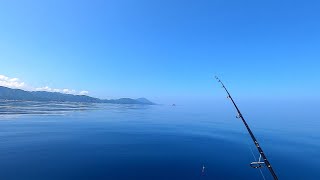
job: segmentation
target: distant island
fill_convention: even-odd
[[[131,98],[109,99],[111,100],[105,99],[101,99],[88,96],[84,95],[79,95],[65,94],[57,92],[37,91],[27,91],[19,89],[14,89],[6,87],[0,86],[0,100],[5,100],[26,101],[40,101],[44,102],[48,101],[67,102],[76,102],[97,103],[103,103],[124,104],[137,104],[154,105],[154,103],[150,101],[145,98],[131,99]]]

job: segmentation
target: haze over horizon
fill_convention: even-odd
[[[101,98],[144,97],[158,103],[184,100],[211,99],[224,95],[212,76],[218,75],[237,97],[253,97],[299,99],[320,98],[317,93],[320,89],[320,50],[320,25],[318,21],[320,18],[319,1],[269,1],[263,2],[251,1],[177,1],[115,0],[105,1],[45,1],[36,0],[32,1],[6,1],[0,3],[0,57],[1,61],[0,72],[0,82],[24,83],[24,87],[34,89],[41,88],[45,90],[88,95]]]

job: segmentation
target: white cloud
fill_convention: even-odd
[[[20,89],[29,89],[27,88],[25,83],[20,81],[18,78],[10,78],[6,76],[2,75],[0,75],[0,86],[3,86],[11,88]]]
[[[38,88],[34,89],[37,91],[46,91],[53,92],[52,89],[47,86]]]
[[[86,95],[90,92],[86,91],[81,91],[80,90],[79,95]]]
[[[81,91],[79,92],[75,90],[71,89],[61,89],[51,88],[47,86],[44,87],[36,88],[35,87],[35,91],[42,91],[53,92],[57,92],[67,94],[81,95],[88,94],[88,91]]]
[[[53,92],[57,92],[67,94],[82,95],[86,95],[90,92],[86,91],[82,90],[83,91],[78,91],[71,89],[63,88],[65,89],[52,88],[47,86],[41,87],[33,87],[26,85],[26,83],[21,81],[17,78],[11,78],[4,75],[0,75],[0,86],[8,87],[10,88],[26,90],[31,91],[42,91]]]

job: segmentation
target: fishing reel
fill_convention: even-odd
[[[261,165],[264,165],[264,162],[251,162],[250,165],[252,168],[262,168],[263,166]]]
[[[259,160],[256,162],[251,162],[250,165],[252,168],[262,168],[265,163],[263,162],[261,162],[261,155],[260,153]]]

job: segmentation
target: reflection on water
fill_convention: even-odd
[[[46,102],[26,101],[0,101],[0,115],[9,115],[30,114],[48,115],[53,114],[64,114],[65,112],[76,111],[92,110],[98,108],[98,105],[93,103],[89,103],[57,102]]]
[[[249,167],[249,163],[254,160],[250,148],[258,159],[258,154],[241,121],[234,118],[234,111],[229,104],[221,104],[210,106],[162,106],[106,104],[41,102],[7,102],[1,101],[0,107],[0,178],[13,180],[24,179],[40,180],[53,179],[65,180],[70,179],[99,179],[122,180],[132,179],[147,180],[160,180],[181,179],[185,180],[208,179],[262,179],[260,172]],[[275,108],[271,106],[265,106],[263,111],[255,107],[243,106],[245,116],[278,175],[282,179],[320,179],[319,169],[320,165],[316,158],[320,149],[319,133],[320,124],[317,120],[315,111],[305,105],[303,113],[300,103],[298,107]],[[261,169],[267,180],[271,178],[267,169]],[[205,165],[205,174],[201,173]],[[301,122],[302,116],[306,121]]]
[[[6,101],[0,100],[0,115],[28,115],[26,114],[35,115],[50,115],[54,114],[55,115],[64,114],[68,112],[78,111],[82,111],[95,110],[103,108],[107,110],[122,112],[127,112],[124,110],[133,109],[140,110],[149,108],[150,106],[143,105],[127,104],[115,104],[93,103],[70,102],[48,102],[26,101]]]

